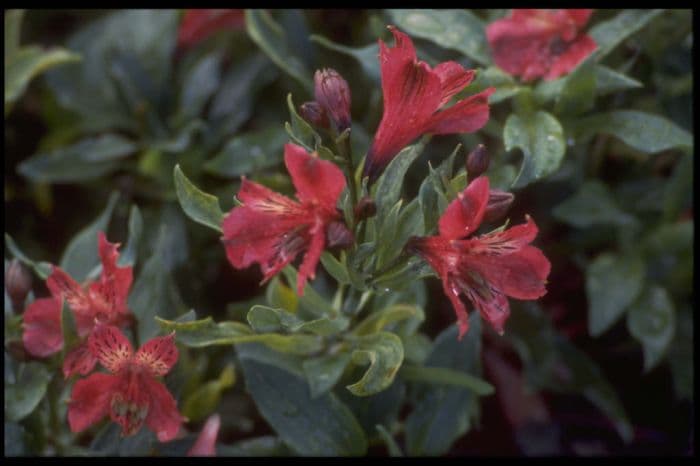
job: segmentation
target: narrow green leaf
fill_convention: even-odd
[[[5,59],[6,61],[10,60],[19,47],[21,28],[25,10],[19,9],[9,9],[4,12],[5,35],[4,33],[5,42],[4,47]]]
[[[566,77],[564,85],[556,100],[554,110],[556,114],[561,115],[572,116],[579,115],[593,108],[595,101],[597,84],[596,81],[596,71],[593,60],[589,58],[577,66],[575,70]]]
[[[410,34],[433,42],[443,47],[459,51],[480,65],[487,65],[490,61],[483,21],[467,10],[402,10],[388,10],[396,25],[403,31]]]
[[[328,354],[317,357],[304,360],[302,364],[303,370],[309,385],[311,397],[316,398],[331,390],[339,380],[351,359],[351,353],[342,350],[335,354]]]
[[[189,181],[177,164],[174,169],[174,181],[178,200],[183,210],[188,217],[196,222],[209,227],[221,233],[224,215],[220,207],[218,199],[214,196],[202,191]]]
[[[667,351],[675,333],[675,311],[672,301],[664,288],[657,286],[652,286],[644,289],[635,303],[631,305],[627,318],[627,326],[631,335],[642,344],[644,355],[644,371],[648,372],[660,363]]]
[[[182,121],[187,121],[199,116],[206,105],[208,101],[219,87],[221,79],[221,63],[222,59],[220,51],[216,51],[201,58],[189,71],[184,81],[181,92],[178,116]]]
[[[391,384],[403,361],[403,346],[399,337],[390,332],[379,332],[369,335],[360,337],[353,341],[357,348],[352,353],[352,361],[356,364],[369,364],[369,367],[361,379],[357,382],[346,387],[351,393],[357,396],[370,396],[383,390]]]
[[[377,431],[385,443],[390,457],[404,457],[403,453],[393,437],[389,431],[382,425],[378,424],[376,427]]]
[[[670,222],[676,220],[684,209],[688,209],[692,205],[693,183],[693,169],[694,162],[693,157],[687,154],[678,161],[671,177],[666,184],[663,199],[663,221]]]
[[[292,98],[291,92],[287,97],[288,108],[290,115],[290,123],[287,123],[285,127],[288,134],[294,141],[303,146],[309,151],[313,151],[321,145],[321,138],[311,126],[310,124],[300,117],[297,111]]]
[[[522,88],[514,78],[497,67],[490,66],[482,70],[479,70],[474,81],[469,88],[472,93],[477,93],[482,91],[489,87],[495,87],[496,91],[488,97],[489,104],[495,104],[505,100],[515,95],[520,92]]]
[[[321,257],[321,262],[325,269],[338,283],[343,285],[351,283],[348,270],[345,264],[334,257],[333,255],[326,251],[324,251]]]
[[[620,209],[612,195],[603,183],[594,179],[584,183],[575,194],[555,207],[552,212],[554,217],[568,224],[578,228],[587,228],[593,225],[601,225],[608,224],[613,225],[628,226],[636,221],[634,217]]]
[[[218,456],[223,457],[288,457],[292,455],[292,451],[287,446],[279,437],[268,435],[241,440],[229,445],[217,444],[216,448]]]
[[[642,290],[644,279],[644,264],[639,256],[629,256],[621,257],[614,254],[606,253],[599,256],[589,264],[586,270],[586,292],[589,304],[589,316],[588,323],[589,333],[596,338],[601,335],[616,323]]]
[[[306,332],[321,336],[328,336],[337,333],[346,329],[349,324],[349,320],[343,316],[338,316],[332,319],[326,317],[305,321],[293,314],[282,309],[276,309],[260,305],[254,305],[247,315],[247,319],[250,325],[258,332],[271,332],[283,330],[295,333],[300,332]]]
[[[213,158],[205,163],[204,167],[207,172],[224,177],[236,177],[251,174],[276,165],[282,162],[282,150],[287,138],[287,134],[276,127],[270,127],[260,130],[236,135],[230,139],[219,153]]]
[[[234,385],[236,380],[235,371],[232,365],[227,365],[220,374],[218,379],[205,383],[198,388],[188,397],[184,401],[182,405],[182,412],[190,421],[197,422],[203,419],[215,411],[220,400],[222,392],[228,388]]]
[[[249,36],[272,61],[284,71],[298,81],[304,89],[306,89],[310,96],[313,92],[312,84],[312,74],[290,47],[284,30],[272,18],[269,12],[262,10],[246,10],[245,15],[246,30]]]
[[[423,138],[416,144],[406,147],[394,157],[376,183],[376,189],[374,197],[378,203],[378,212],[376,218],[383,219],[391,208],[394,206],[399,199],[403,184],[404,178],[410,166],[421,154],[427,142],[427,138]]]
[[[105,210],[89,225],[75,235],[66,248],[62,256],[60,263],[60,267],[78,282],[82,282],[95,267],[100,263],[98,252],[98,232],[102,231],[106,232],[114,209],[119,198],[119,192],[113,192],[109,198]]]
[[[596,92],[599,96],[621,91],[643,87],[643,83],[603,65],[595,65],[596,85]]]
[[[650,10],[636,9],[632,10],[626,9],[613,18],[595,25],[588,33],[599,47],[595,54],[595,58],[599,61],[609,54],[615,47],[632,35],[647,25],[651,20],[665,10],[660,9]]]
[[[67,302],[64,301],[62,306],[61,315],[61,328],[63,339],[63,349],[66,354],[80,343],[80,338],[77,331],[77,327],[74,315]]]
[[[45,261],[35,262],[28,258],[19,248],[9,234],[5,233],[5,242],[7,250],[17,259],[24,264],[32,268],[39,277],[44,281],[51,273],[51,264]]]
[[[424,382],[437,385],[450,385],[457,386],[469,389],[477,395],[484,396],[493,394],[494,388],[491,384],[479,378],[470,375],[463,372],[447,368],[404,365],[400,372],[401,377],[410,381]]]
[[[134,266],[136,262],[137,254],[140,241],[143,230],[143,218],[137,205],[132,205],[130,212],[128,223],[128,237],[126,247],[120,255],[119,262],[119,266]]]
[[[16,383],[5,384],[5,389],[4,393],[5,401],[5,417],[6,421],[18,421],[29,415],[38,405],[46,393],[47,386],[53,376],[43,364],[36,362],[30,362],[25,364],[20,365],[18,372]]]
[[[333,50],[354,58],[359,62],[367,75],[376,81],[380,81],[380,69],[378,57],[379,51],[379,46],[375,43],[370,44],[364,47],[359,47],[355,48],[336,43],[320,35],[311,35],[310,40],[330,50]]]
[[[307,282],[305,286],[303,295],[299,297],[299,304],[302,309],[311,315],[318,317],[328,317],[332,319],[339,315],[338,311],[325,299]],[[288,283],[295,289],[297,284],[297,272],[295,268],[288,264],[282,271]]]
[[[532,182],[542,178],[554,172],[559,166],[565,154],[566,148],[563,130],[558,120],[550,114],[544,111],[537,111],[534,115],[522,116],[511,114],[506,121],[503,132],[504,144],[507,152],[517,147],[523,151],[523,160],[520,171],[513,183],[513,187],[522,187]]]
[[[299,299],[294,290],[283,283],[277,275],[270,282],[266,290],[266,300],[269,305],[275,308],[280,308],[290,313],[295,314],[297,313],[299,305]]]
[[[423,310],[416,306],[405,304],[396,304],[374,312],[369,315],[353,329],[352,334],[359,336],[370,335],[379,332],[391,324],[416,317],[421,323],[424,318]]]

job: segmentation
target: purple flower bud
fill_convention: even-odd
[[[317,101],[310,101],[302,104],[299,110],[300,116],[309,123],[314,126],[324,128],[329,128],[329,122],[327,114]]]
[[[28,269],[17,259],[13,259],[10,263],[7,270],[5,280],[5,287],[13,305],[14,311],[20,310],[23,306],[27,295],[31,289],[32,285],[32,277]]]
[[[490,157],[484,145],[480,144],[467,156],[466,164],[466,168],[469,179],[475,179],[484,173],[488,169],[490,162]]]
[[[375,215],[377,210],[375,202],[368,196],[361,198],[355,207],[354,212],[355,219],[359,221],[371,217]]]
[[[485,213],[483,219],[484,222],[490,223],[501,219],[508,211],[514,199],[514,195],[511,193],[499,190],[492,189],[489,193],[489,197]]]
[[[327,247],[332,248],[336,247],[341,249],[345,249],[351,246],[354,241],[354,235],[342,221],[334,221],[327,226],[326,233]]]
[[[317,70],[314,76],[315,86],[315,99],[325,111],[338,133],[342,133],[343,131],[351,126],[350,106],[351,104],[351,95],[349,87],[347,83],[338,72],[332,69],[328,68],[329,69]]]

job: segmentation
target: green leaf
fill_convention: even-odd
[[[575,194],[555,207],[552,212],[554,217],[568,224],[578,228],[587,228],[593,225],[609,224],[613,225],[628,226],[636,221],[634,217],[620,209],[606,185],[596,179],[585,182]]]
[[[213,195],[206,193],[195,186],[184,174],[178,165],[176,165],[173,174],[176,191],[179,203],[186,215],[191,219],[196,222],[209,227],[221,233],[224,215],[220,207],[218,199]]]
[[[596,65],[595,68],[596,90],[596,94],[600,96],[621,91],[643,87],[643,83],[627,76],[603,65]]]
[[[335,354],[328,354],[317,357],[304,360],[302,364],[304,374],[309,384],[312,399],[316,398],[332,389],[343,374],[343,372],[351,360],[351,354],[342,350]]]
[[[44,281],[51,273],[52,269],[52,265],[46,261],[35,262],[28,258],[19,248],[9,234],[5,233],[5,242],[7,250],[17,259],[24,264],[32,268],[39,277]]]
[[[25,12],[25,10],[19,9],[9,9],[4,12],[5,35],[4,33],[5,42],[4,47],[5,60],[9,60],[19,47],[21,28],[22,23]]]
[[[286,444],[297,454],[308,456],[356,456],[365,454],[367,447],[367,439],[352,412],[333,394],[329,392],[316,398],[311,398],[307,381],[299,374],[260,362],[254,358],[253,348],[240,348],[238,352],[248,389],[260,413]]]
[[[298,297],[300,307],[310,315],[318,317],[328,317],[332,319],[336,318],[339,314],[338,310],[336,309],[325,299],[307,282],[303,291],[303,295]],[[297,279],[297,272],[295,268],[288,264],[282,271],[288,283],[296,289]]]
[[[241,134],[232,137],[215,157],[205,163],[204,167],[206,171],[215,175],[226,177],[235,177],[255,173],[264,169],[272,167],[282,162],[282,150],[287,138],[287,134],[274,126],[260,130]]]
[[[199,116],[209,100],[219,87],[221,79],[221,64],[222,58],[220,52],[216,51],[201,58],[189,71],[182,86],[178,115],[181,121],[187,121]]]
[[[609,54],[615,47],[648,24],[654,18],[663,11],[662,9],[650,10],[636,9],[632,10],[626,9],[613,18],[595,25],[589,32],[589,34],[598,46],[594,57],[599,61]]]
[[[290,457],[292,453],[282,440],[278,437],[269,435],[271,436],[261,436],[238,441],[230,445],[216,444],[217,456],[226,457],[234,456],[239,457]]]
[[[320,351],[323,347],[323,343],[319,337],[311,335],[284,335],[276,333],[266,333],[256,334],[246,325],[236,322],[228,321],[216,323],[209,317],[204,319],[187,322],[167,321],[156,316],[156,320],[163,329],[170,331],[176,331],[176,339],[185,345],[191,347],[204,347],[214,345],[235,345],[259,342],[274,350],[284,353],[305,355]]]
[[[385,443],[390,457],[404,457],[403,453],[393,437],[389,431],[382,425],[378,424],[376,427],[377,431]]]
[[[490,66],[482,70],[479,70],[474,81],[469,88],[472,93],[477,93],[482,91],[489,87],[495,87],[496,91],[488,98],[489,104],[495,104],[507,99],[519,93],[522,88],[514,78],[497,67]]]
[[[21,424],[14,422],[7,422],[7,419],[4,423],[4,453],[5,457],[27,456],[31,455],[31,449],[26,444],[25,439],[26,433]]]
[[[16,383],[8,383],[6,380],[4,393],[5,401],[5,421],[18,421],[29,415],[38,405],[43,398],[46,392],[48,384],[52,377],[52,375],[43,364],[36,362],[30,362],[19,366]]]
[[[601,133],[609,134],[618,138],[628,145],[641,152],[648,154],[655,153],[674,148],[680,148],[688,151],[692,150],[693,144],[692,135],[666,118],[645,112],[630,110],[618,110],[606,113],[598,114],[579,120],[572,129],[575,134],[575,139],[579,142],[586,140],[596,134]]]
[[[589,304],[589,316],[588,323],[589,333],[596,338],[601,335],[616,323],[642,290],[644,279],[644,264],[640,257],[633,255],[622,257],[609,253],[605,253],[598,256],[586,269],[586,292]]]
[[[187,417],[190,421],[197,422],[203,419],[215,411],[224,390],[234,385],[236,380],[235,371],[232,365],[227,365],[220,374],[218,379],[208,382],[202,385],[188,397],[184,401],[182,407],[182,414]]]
[[[337,333],[346,329],[349,324],[349,320],[341,315],[331,319],[327,317],[323,317],[309,321],[305,321],[293,314],[283,309],[276,309],[260,305],[254,305],[247,314],[247,319],[252,328],[259,332],[273,332],[283,330],[295,333],[300,332],[306,332],[321,336],[328,336]]]
[[[75,235],[66,248],[62,256],[60,263],[61,268],[78,282],[82,282],[95,267],[100,264],[98,252],[98,233],[106,231],[114,209],[119,198],[119,192],[113,192],[109,198],[105,210],[89,225]]]
[[[5,115],[9,110],[9,105],[19,98],[24,92],[30,81],[36,76],[53,67],[67,63],[76,62],[80,60],[80,55],[76,54],[64,49],[60,48],[45,51],[41,48],[37,46],[26,46],[21,48],[11,55],[6,57],[5,66]]]
[[[128,157],[137,150],[137,146],[129,140],[121,136],[113,134],[106,134],[93,138],[87,138],[69,146],[47,153],[36,154],[20,163],[17,170],[21,175],[35,182],[64,183],[80,182],[95,179],[112,172],[119,168],[121,160]]]
[[[563,130],[558,120],[550,114],[544,111],[537,111],[534,115],[522,116],[512,114],[507,118],[503,133],[505,149],[509,151],[516,147],[520,148],[523,152],[523,160],[520,171],[514,181],[513,187],[521,187],[550,174],[557,170],[565,154],[566,148]]]
[[[462,53],[480,65],[487,65],[490,61],[483,21],[469,11],[463,10],[402,10],[388,10],[396,25],[403,31],[410,34],[433,42],[445,48],[456,50]]]
[[[425,455],[437,456],[447,453],[454,441],[468,431],[471,426],[471,419],[478,411],[478,401],[475,393],[468,389],[460,387],[433,386],[427,385],[421,393],[413,411],[406,420],[405,427],[407,453],[412,456]],[[457,339],[458,330],[456,326],[452,325],[440,334],[435,341],[431,353],[425,363],[425,367],[439,367],[453,369],[467,374],[480,373],[481,343],[481,323],[477,312],[471,314],[469,331],[461,341]]]
[[[409,167],[422,152],[427,142],[427,138],[423,138],[416,144],[406,147],[393,158],[379,179],[376,184],[376,189],[374,197],[377,201],[378,205],[377,219],[383,219],[399,199],[404,179]]]
[[[324,251],[321,257],[321,262],[325,269],[340,285],[351,284],[349,273],[345,263],[340,261],[327,251]]]
[[[321,143],[321,138],[310,125],[310,124],[300,117],[293,102],[291,93],[287,95],[287,100],[291,123],[287,123],[285,126],[287,132],[294,141],[303,146],[309,151],[314,151]]]
[[[491,395],[494,391],[494,387],[484,380],[459,371],[447,368],[404,365],[399,373],[404,380],[422,382],[438,385],[450,385],[457,386],[469,389],[477,395],[482,396]]]
[[[135,266],[138,249],[143,229],[143,218],[137,205],[133,205],[131,208],[128,223],[128,238],[126,247],[120,255],[118,263],[120,267],[131,266]]]
[[[597,82],[596,81],[596,71],[593,60],[589,58],[577,66],[575,70],[565,78],[565,82],[561,91],[557,97],[554,110],[556,114],[561,115],[572,116],[579,115],[593,108],[595,102]]]
[[[666,353],[675,333],[675,310],[672,302],[664,288],[657,286],[653,286],[645,288],[638,299],[630,308],[627,318],[627,325],[631,335],[637,339],[642,345],[644,354],[644,369],[646,373],[658,364]]]
[[[77,331],[77,326],[74,315],[67,302],[64,301],[62,305],[61,314],[61,330],[63,338],[63,346],[64,354],[66,354],[80,344],[80,338]]]
[[[692,204],[693,182],[693,169],[694,162],[693,157],[686,153],[678,162],[669,181],[666,184],[663,199],[663,220],[667,222],[671,222],[677,219],[683,210],[690,208]]]
[[[346,387],[351,393],[357,396],[367,396],[375,394],[385,389],[391,384],[403,361],[403,346],[399,337],[390,332],[379,332],[374,334],[360,337],[353,341],[353,345],[357,348],[352,353],[352,362],[361,365],[369,363],[369,367],[361,379],[357,382]]]
[[[380,81],[380,67],[378,58],[379,48],[377,44],[373,43],[363,47],[354,48],[333,42],[323,36],[317,35],[313,35],[308,39],[330,50],[333,50],[354,58],[359,62],[367,75],[376,81]]]
[[[268,304],[273,307],[283,309],[289,313],[296,314],[299,306],[299,300],[294,290],[293,290],[282,282],[278,276],[274,276],[266,290],[266,299]]]
[[[437,169],[433,169],[429,164],[430,175],[425,178],[420,187],[418,197],[424,219],[424,232],[429,233],[433,232],[437,226],[441,210],[438,204],[438,198],[442,197],[446,207],[447,201],[441,179],[448,179],[452,178],[454,159],[459,152],[462,146],[458,144],[450,155],[439,165]]]
[[[389,325],[394,323],[413,318],[417,318],[421,323],[424,318],[424,312],[418,307],[413,305],[403,304],[396,304],[374,312],[369,315],[353,329],[352,334],[359,336],[370,335],[379,332]]]
[[[290,47],[285,31],[272,18],[269,12],[262,10],[249,10],[245,11],[245,24],[249,36],[271,60],[285,72],[298,81],[309,94],[313,94],[312,81],[312,74]]]

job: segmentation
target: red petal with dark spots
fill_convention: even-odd
[[[63,346],[63,339],[61,325],[61,302],[53,298],[41,298],[34,301],[28,306],[23,315],[23,334],[22,338],[25,349],[32,355],[36,357],[47,357],[61,350]]]
[[[128,295],[133,279],[133,268],[129,266],[127,267],[118,267],[117,262],[119,258],[118,248],[119,244],[108,242],[104,233],[101,230],[98,234],[98,249],[103,268],[98,282],[92,287],[102,295],[109,308],[109,314],[120,313],[124,314],[129,312],[127,304]]]
[[[65,357],[62,369],[66,379],[74,375],[86,375],[92,371],[97,362],[97,358],[94,356],[87,343],[83,343],[78,346],[69,352]]]
[[[136,353],[134,357],[135,362],[147,368],[153,376],[163,376],[168,373],[178,360],[178,351],[174,341],[174,333],[166,336],[153,338],[143,345]]]
[[[117,373],[131,362],[131,358],[133,354],[133,349],[131,344],[121,331],[116,327],[108,325],[97,325],[93,331],[88,340],[89,349],[98,360],[100,364],[113,373]]]

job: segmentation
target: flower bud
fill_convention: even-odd
[[[302,104],[299,110],[300,116],[309,123],[314,126],[324,128],[329,128],[329,121],[326,113],[317,101],[310,101]]]
[[[514,195],[511,193],[499,190],[492,189],[489,193],[489,197],[485,213],[483,219],[484,222],[490,223],[501,219],[508,211],[514,199]]]
[[[358,202],[354,209],[354,215],[356,220],[359,221],[371,217],[375,215],[377,210],[376,205],[372,198],[368,196],[365,196]]]
[[[5,280],[5,287],[15,310],[21,309],[24,304],[27,295],[31,289],[32,285],[32,277],[28,269],[17,259],[13,259],[7,269]]]
[[[336,247],[343,249],[350,247],[354,241],[354,235],[342,221],[334,221],[327,226],[326,233],[327,247],[332,248]]]
[[[315,99],[325,111],[338,133],[341,133],[351,126],[350,106],[351,100],[351,96],[349,87],[347,83],[338,72],[332,69],[328,68],[329,69],[317,70],[314,76],[315,86]]]
[[[467,156],[466,165],[467,174],[471,180],[475,179],[485,172],[488,168],[490,163],[490,157],[484,145],[480,144]]]

